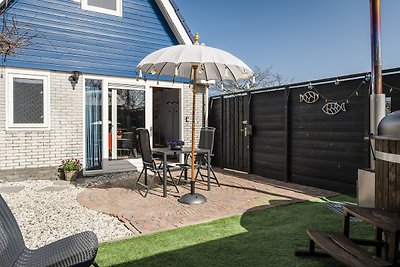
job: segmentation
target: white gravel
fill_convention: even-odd
[[[38,180],[40,181],[6,182],[0,183],[0,188],[17,187],[23,187],[24,189],[16,193],[3,193],[1,194],[6,201],[13,213],[21,229],[27,247],[32,249],[37,248],[67,236],[84,231],[90,230],[96,233],[100,242],[123,238],[133,234],[115,217],[85,208],[78,203],[76,199],[77,195],[84,190],[84,187],[78,187],[69,183],[61,183],[58,181]],[[52,191],[39,191],[48,187],[52,187]]]

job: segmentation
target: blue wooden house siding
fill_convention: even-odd
[[[5,65],[9,66],[62,71],[80,71],[86,73],[129,77],[136,77],[135,67],[144,56],[160,48],[172,45],[179,44],[177,40],[154,0],[123,0],[123,13],[122,17],[104,14],[81,9],[81,4],[72,0],[17,0],[7,14],[9,20],[14,14],[20,23],[27,25],[32,34],[37,34],[30,45],[25,47],[22,54],[8,57]]]

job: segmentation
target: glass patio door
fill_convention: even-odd
[[[139,128],[145,127],[145,91],[138,89],[119,89],[111,88],[108,92],[109,117],[108,128],[108,142],[109,158],[114,160],[119,159],[129,159],[137,157],[138,145],[136,134],[136,129]]]

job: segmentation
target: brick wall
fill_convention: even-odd
[[[72,73],[50,72],[50,130],[6,130],[6,96],[5,79],[0,79],[0,108],[0,130],[0,180],[14,180],[38,178],[42,178],[53,179],[57,178],[57,166],[59,166],[62,159],[71,158],[82,158],[83,152],[83,113],[82,79],[80,79],[74,90],[68,79]],[[18,170],[18,172],[13,172],[13,170]]]
[[[184,140],[187,146],[191,146],[191,142],[192,120],[192,106],[193,96],[191,88],[185,88],[183,91],[183,117],[189,117],[189,121],[187,122],[184,120],[183,130],[184,128]],[[195,132],[196,146],[198,143],[200,130],[203,126],[204,122],[203,114],[202,113],[203,109],[203,105],[205,105],[208,99],[203,99],[203,95],[206,90],[204,86],[198,85],[196,89],[196,103],[195,126]]]

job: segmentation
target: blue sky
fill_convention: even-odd
[[[207,45],[226,50],[240,58],[251,67],[257,66],[261,68],[272,66],[272,71],[282,74],[286,79],[298,82],[369,71],[371,67],[370,42],[369,0],[255,0],[251,1],[209,0],[194,1],[188,0],[175,0],[192,32],[200,32],[200,41]],[[383,68],[391,68],[400,67],[400,0],[381,0],[382,29],[382,62]]]

